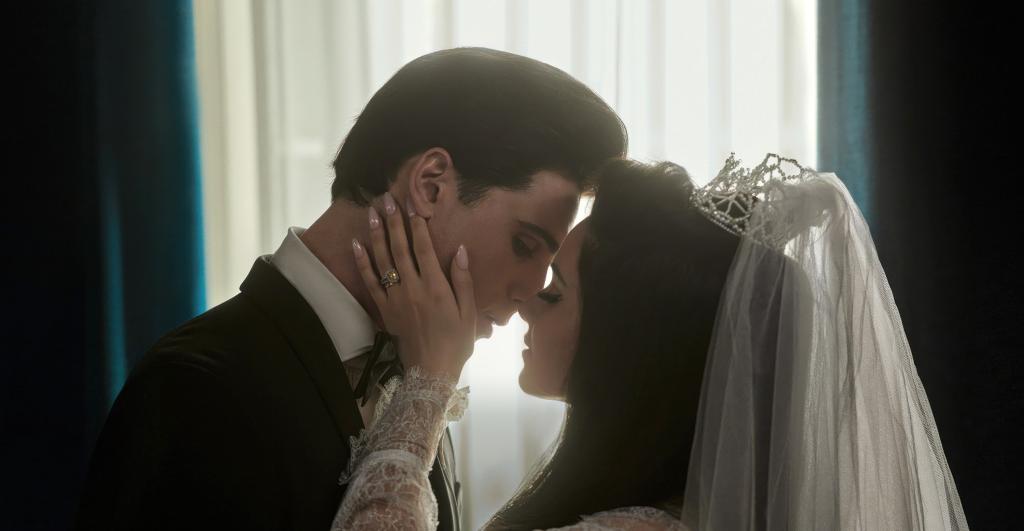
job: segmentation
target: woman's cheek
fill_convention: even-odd
[[[567,319],[562,322],[567,323],[561,327],[561,339],[550,362],[550,387],[560,395],[565,396],[569,374],[576,351],[578,329],[574,319]]]
[[[564,396],[566,378],[568,373],[568,365],[566,361],[566,354],[563,350],[561,341],[555,341],[542,345],[535,345],[535,349],[531,352],[523,374],[525,381],[521,381],[525,391],[544,397],[552,398]]]

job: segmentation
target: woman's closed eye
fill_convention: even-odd
[[[561,293],[545,291],[542,291],[537,294],[540,299],[550,304],[554,304],[560,301],[562,297]]]

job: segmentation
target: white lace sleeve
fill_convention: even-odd
[[[460,419],[467,404],[468,387],[455,391],[455,381],[426,374],[413,366],[401,380],[395,378],[386,386],[377,406],[375,425],[352,439],[350,461],[347,469],[340,479],[341,483],[348,483],[348,488],[332,525],[332,530],[371,529],[377,530],[394,529],[437,529],[437,503],[429,483],[428,474],[434,461],[438,445],[447,422]]]
[[[548,531],[609,531],[613,530],[622,531],[689,531],[679,519],[664,511],[653,507],[625,507],[584,516],[582,522]]]

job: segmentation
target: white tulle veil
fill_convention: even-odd
[[[694,203],[723,228],[742,236],[721,300],[703,380],[701,401],[687,481],[682,520],[688,527],[702,531],[781,530],[967,530],[957,489],[948,467],[925,391],[921,385],[897,309],[865,221],[844,185],[835,175],[802,168],[796,162],[770,154],[759,166],[747,171],[732,156],[719,176],[694,194]]]

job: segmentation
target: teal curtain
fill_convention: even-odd
[[[873,218],[871,171],[873,152],[869,136],[872,116],[869,111],[870,55],[868,4],[865,0],[823,0],[819,2],[818,24],[819,44],[818,48],[819,90],[818,128],[819,140],[818,169],[835,173],[840,176],[870,224]]]
[[[1024,259],[1017,249],[1020,241],[1018,160],[1021,98],[1019,83],[1014,83],[1019,25],[1008,10],[959,1],[905,2],[886,0],[819,0],[819,168],[835,172],[843,179],[866,216],[908,338],[968,520],[974,529],[1008,529],[1020,526],[1016,506],[1021,497],[1021,456],[1018,432],[1024,408],[1021,281]]]
[[[141,2],[127,0],[98,2],[96,67],[97,151],[102,238],[104,357],[103,392],[109,407],[131,366],[156,338],[204,309],[201,179],[198,141],[195,60],[191,2]]]
[[[5,289],[5,349],[0,377],[0,452],[4,457],[4,496],[0,496],[1,528],[25,530],[69,529],[77,507],[80,488],[97,434],[128,371],[154,340],[204,309],[202,210],[191,2],[183,1],[91,0],[44,0],[17,6],[9,20],[19,33],[18,42],[6,50],[18,59],[9,65],[10,85],[25,92],[7,101],[13,156],[7,157],[5,198],[14,205],[14,224],[4,224],[5,262],[15,268]]]

